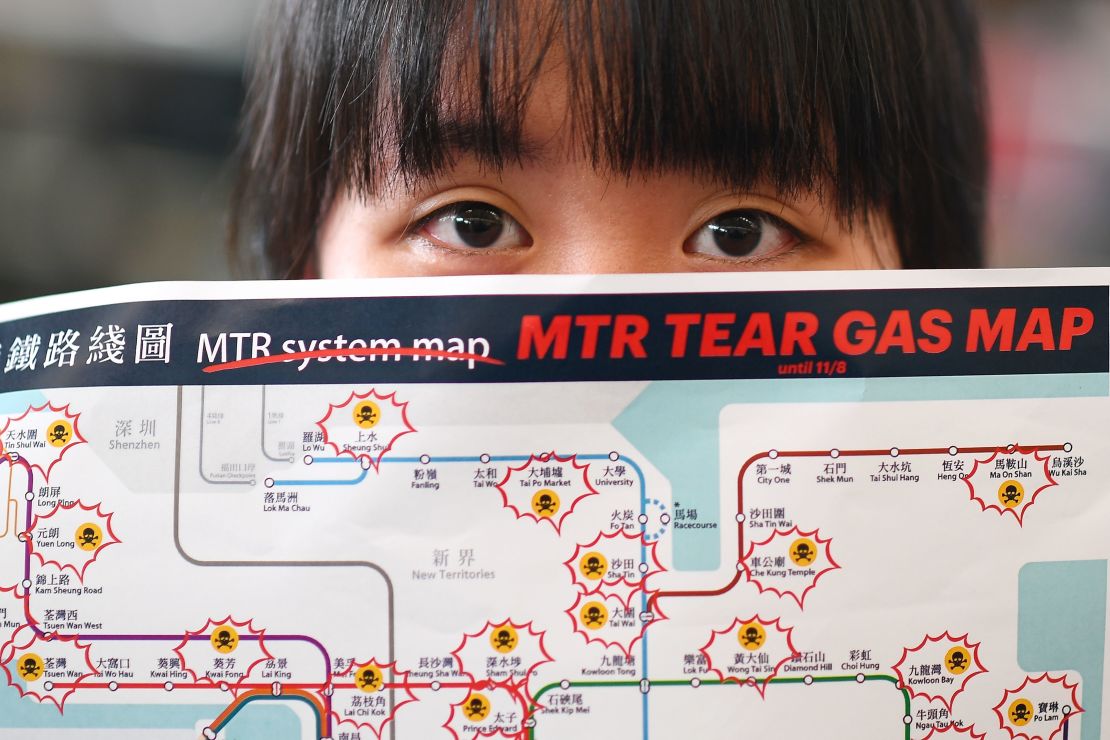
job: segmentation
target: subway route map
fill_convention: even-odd
[[[1096,740],[1104,737],[1110,452],[1110,271],[1058,270],[868,274],[405,279],[339,282],[138,285],[0,306],[0,738],[431,740],[734,737],[906,739]]]

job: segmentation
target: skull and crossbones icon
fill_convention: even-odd
[[[236,641],[232,634],[227,630],[220,630],[216,635],[216,649],[229,652],[235,648]]]
[[[69,438],[69,431],[65,425],[61,424],[54,425],[50,434],[51,443],[64,444]]]
[[[495,634],[495,639],[496,643],[495,648],[499,651],[503,652],[512,650],[515,647],[516,641],[510,630],[502,629]]]
[[[1006,487],[1003,493],[1003,503],[1009,505],[1015,505],[1021,502],[1022,495],[1016,486],[1011,484]]]
[[[541,514],[545,513],[554,514],[556,510],[556,505],[551,495],[546,493],[539,496],[536,502],[536,511]]]
[[[812,562],[814,558],[814,554],[809,544],[805,542],[798,542],[795,546],[791,553],[796,563],[801,564],[808,564]]]
[[[1031,707],[1024,703],[1019,703],[1013,707],[1010,714],[1012,720],[1016,723],[1027,723],[1030,719]]]
[[[365,424],[369,425],[375,423],[377,419],[377,412],[371,405],[363,405],[358,410],[358,419],[360,424]]]
[[[950,671],[957,673],[962,672],[967,669],[968,665],[967,660],[967,656],[961,651],[954,651],[951,655],[947,663]]]
[[[758,628],[754,625],[749,625],[743,632],[741,638],[743,645],[747,648],[755,648],[759,647],[763,640],[763,636]]]
[[[589,577],[594,576],[599,577],[604,574],[604,567],[601,561],[601,559],[596,556],[590,556],[585,561],[583,567],[586,576]]]
[[[489,710],[489,708],[484,699],[478,696],[474,696],[465,704],[464,711],[469,720],[475,721],[479,721],[485,718]]]
[[[606,620],[606,616],[598,606],[594,605],[588,607],[582,615],[587,626],[596,627],[602,626]]]
[[[38,679],[41,674],[41,668],[37,660],[32,657],[26,657],[20,665],[19,670],[20,675],[28,679]]]
[[[373,689],[377,687],[380,678],[376,671],[369,667],[362,670],[357,679],[359,687],[363,689]]]
[[[99,537],[94,529],[90,527],[86,527],[82,529],[80,536],[80,545],[83,547],[95,547],[98,543]]]

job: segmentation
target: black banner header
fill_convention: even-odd
[[[868,377],[1108,372],[1108,286],[1018,287],[746,292],[513,295],[155,301],[91,307],[0,323],[0,387],[3,391],[70,386],[428,382],[474,383],[808,377]]]

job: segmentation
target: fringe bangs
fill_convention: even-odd
[[[568,144],[601,172],[623,177],[683,170],[740,191],[766,183],[787,196],[802,189],[822,192],[845,223],[877,209],[890,218],[906,266],[971,266],[979,260],[985,167],[978,43],[974,17],[961,0],[695,0],[564,0],[533,4],[510,0],[437,0],[433,2],[370,0],[288,0],[267,33],[268,41],[255,67],[245,119],[245,166],[236,205],[243,223],[260,227],[260,247],[278,270],[297,269],[311,249],[317,220],[339,186],[350,184],[369,195],[396,175],[409,182],[444,172],[461,149],[493,170],[528,158],[522,123],[540,74],[562,74],[568,92]],[[275,248],[282,235],[300,235]]]

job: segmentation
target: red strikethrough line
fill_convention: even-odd
[[[357,357],[397,355],[445,359],[464,360],[500,366],[506,365],[504,361],[491,357],[458,351],[408,347],[395,347],[373,348],[364,348],[319,350],[286,353],[238,360],[208,365],[203,368],[203,372],[210,373],[306,359]]]

